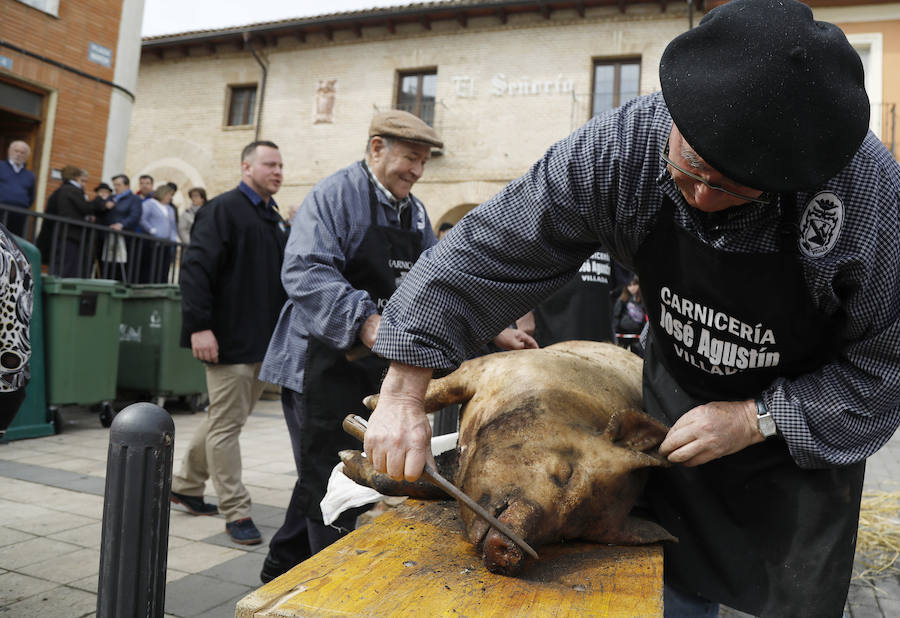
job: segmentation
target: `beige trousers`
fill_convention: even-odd
[[[182,463],[180,472],[173,476],[172,491],[192,496],[203,496],[206,479],[211,479],[217,496],[219,510],[229,522],[251,516],[251,501],[249,493],[241,481],[242,468],[239,439],[242,428],[267,384],[257,379],[262,363],[241,364],[207,365],[205,371],[210,402],[206,417],[194,433]]]

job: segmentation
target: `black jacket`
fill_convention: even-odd
[[[211,329],[218,340],[220,364],[252,363],[262,361],[286,296],[280,280],[280,272],[288,230],[274,206],[254,205],[246,195],[236,188],[218,196],[198,211],[181,269],[182,313],[183,318],[181,345],[189,348],[191,333]]]
[[[102,203],[86,199],[82,190],[66,180],[49,196],[45,210],[46,214],[61,216],[84,224],[86,216],[102,214],[105,210]],[[48,259],[56,221],[44,220],[36,245],[41,249],[44,260]],[[66,225],[66,237],[77,242],[81,240],[84,229],[81,225]],[[90,230],[85,234],[85,239],[89,238]],[[57,242],[62,242],[60,238]]]
[[[642,304],[632,299],[624,301],[620,298],[616,300],[613,310],[613,329],[616,333],[627,334],[640,334],[643,330],[646,319],[646,313]],[[628,310],[628,304],[636,305],[640,310],[643,316],[642,320],[635,320]]]

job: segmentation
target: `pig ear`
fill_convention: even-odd
[[[638,451],[646,452],[657,448],[665,438],[669,428],[651,417],[641,410],[629,409],[617,414],[618,425],[615,437],[613,438],[616,443]]]

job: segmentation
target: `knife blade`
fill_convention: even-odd
[[[430,464],[426,462],[423,473],[424,477],[467,506],[477,515],[510,539],[533,558],[539,557],[536,551],[523,539],[458,488],[438,473]],[[361,416],[350,414],[345,417],[342,426],[346,432],[363,442],[367,423]]]

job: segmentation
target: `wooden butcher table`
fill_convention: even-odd
[[[345,537],[277,579],[249,594],[237,604],[236,618],[302,616],[438,616],[604,616],[641,617],[662,616],[663,564],[661,545],[622,547],[576,542],[537,547],[541,560],[528,562],[520,577],[507,577],[488,573],[473,546],[465,539],[457,502],[409,500]]]

